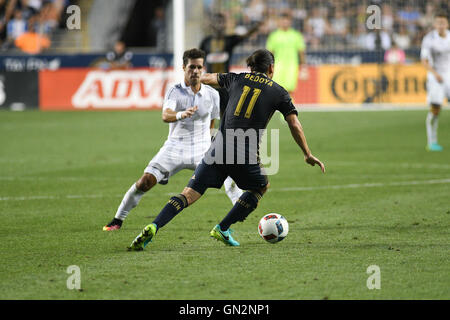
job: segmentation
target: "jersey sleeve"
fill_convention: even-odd
[[[422,42],[420,56],[422,60],[425,59],[429,60],[430,61],[432,60],[431,49],[431,39],[428,34],[427,36],[425,36]]]
[[[241,36],[237,35],[232,35],[227,37],[229,42],[229,44],[231,47],[232,48],[236,46],[245,39]]]
[[[285,118],[290,114],[294,114],[298,115],[298,113],[295,107],[292,102],[292,100],[288,92],[284,91],[278,104],[275,108],[282,113]]]
[[[217,91],[216,92],[215,88],[212,94],[213,106],[211,114],[211,119],[220,119],[220,97]]]
[[[175,89],[173,86],[172,88],[168,90],[165,96],[163,104],[163,110],[168,109],[170,109],[174,111],[176,110],[176,105],[177,105]]]
[[[219,73],[217,76],[218,83],[220,87],[225,88],[228,90],[233,82],[238,78],[238,74],[234,73]]]

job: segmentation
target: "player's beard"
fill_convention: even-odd
[[[191,77],[190,80],[190,84],[191,86],[195,86],[199,83],[200,77]]]

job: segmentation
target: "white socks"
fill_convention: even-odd
[[[128,215],[130,210],[137,206],[137,205],[142,197],[142,196],[146,193],[141,191],[136,188],[136,184],[134,183],[125,195],[116,213],[115,218],[119,219],[123,221],[127,216]]]
[[[227,195],[230,199],[233,204],[233,206],[243,193],[243,189],[242,191],[231,178],[232,177],[227,177],[225,181],[224,182],[224,188]]]
[[[434,143],[437,143],[438,120],[438,116],[433,114],[430,110],[427,115],[426,120],[427,141],[428,145],[430,145]]]

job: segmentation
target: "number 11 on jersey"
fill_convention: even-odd
[[[253,94],[251,99],[248,105],[247,110],[244,117],[246,118],[250,118],[255,104],[261,92],[261,89],[255,88],[253,88]],[[243,86],[243,91],[240,98],[235,110],[234,114],[235,116],[239,116],[241,112],[245,100],[246,100],[247,96],[251,89],[251,88],[247,86]]]

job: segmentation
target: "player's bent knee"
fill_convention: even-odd
[[[202,196],[200,193],[189,187],[185,187],[181,194],[186,198],[188,206],[192,204],[196,201]]]
[[[154,175],[147,173],[146,173],[137,181],[136,186],[140,191],[146,192],[150,190],[155,184],[156,186],[157,181],[156,177]]]

